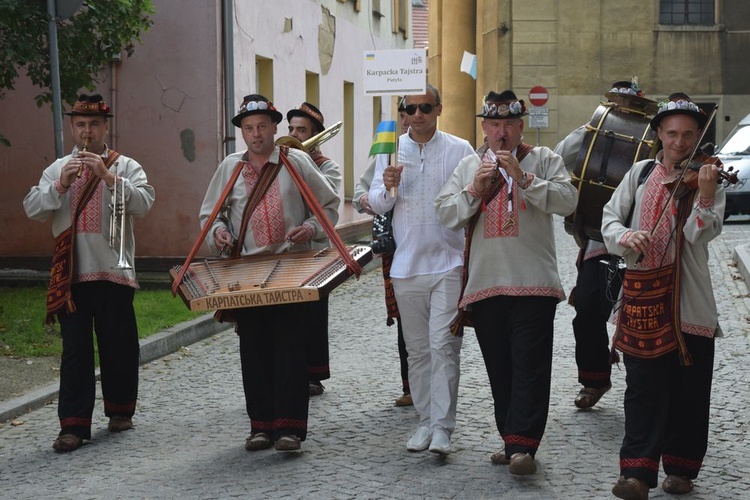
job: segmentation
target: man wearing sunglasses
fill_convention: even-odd
[[[419,415],[418,428],[407,444],[408,451],[421,451],[428,448],[431,452],[446,455],[451,451],[451,435],[455,427],[457,395],[459,382],[461,337],[451,335],[449,327],[456,314],[456,308],[461,286],[461,268],[463,259],[464,239],[461,231],[448,229],[440,224],[433,206],[433,200],[460,160],[475,151],[466,140],[437,130],[437,120],[442,110],[439,90],[428,84],[426,94],[406,96],[403,107],[411,123],[408,131],[399,138],[397,160],[390,166],[386,155],[379,155],[369,197],[372,210],[378,214],[393,209],[393,226],[396,245],[390,274],[401,320],[408,357],[409,382],[414,406]]]
[[[471,311],[471,317],[487,370],[494,400],[496,425],[504,442],[504,449],[490,456],[493,463],[509,465],[509,472],[514,475],[534,474],[536,470],[535,456],[546,426],[550,395],[554,318],[557,304],[566,298],[557,271],[553,215],[568,215],[575,209],[577,196],[561,157],[545,147],[534,147],[523,143],[525,105],[510,89],[501,93],[489,92],[479,116],[488,145],[482,157],[473,153],[462,160],[435,200],[440,221],[452,230],[466,229],[467,261],[464,265],[464,288],[458,307]],[[466,325],[467,314],[462,310],[456,327]]]

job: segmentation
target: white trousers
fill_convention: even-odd
[[[429,427],[433,432],[437,429],[444,429],[450,436],[455,428],[457,399],[460,373],[460,353],[462,338],[451,334],[449,327],[458,312],[457,306],[461,287],[461,268],[457,267],[445,273],[417,276],[409,278],[392,278],[393,288],[398,305],[406,348],[408,353],[409,383],[414,406],[420,417],[420,426]]]

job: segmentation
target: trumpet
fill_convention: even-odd
[[[275,143],[280,146],[285,146],[301,150],[307,153],[317,148],[322,144],[336,135],[339,131],[342,125],[341,120],[335,124],[322,132],[302,142],[291,136],[283,136],[278,138]]]
[[[88,151],[88,137],[86,137],[80,150],[81,151],[86,152],[84,151]],[[83,165],[82,162],[78,169],[76,176],[78,178],[80,178],[82,174],[83,170]]]
[[[111,210],[110,219],[110,226],[109,243],[110,247],[114,249],[117,245],[117,241],[119,236],[119,248],[118,263],[112,268],[117,269],[132,269],[132,267],[127,261],[125,257],[125,232],[126,220],[125,197],[125,191],[124,186],[120,186],[118,195],[117,180],[118,166],[120,162],[115,162],[115,181],[113,185]]]

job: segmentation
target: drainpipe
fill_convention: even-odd
[[[225,121],[224,138],[225,156],[235,152],[236,141],[235,134],[235,128],[231,121],[234,114],[234,70],[233,66],[234,62],[233,28],[234,24],[234,17],[233,0],[223,0],[223,14],[222,25],[223,47],[224,107],[224,115]]]

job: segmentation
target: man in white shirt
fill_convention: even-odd
[[[400,137],[396,165],[389,165],[384,154],[378,157],[375,174],[368,198],[373,212],[384,213],[393,208],[393,225],[396,248],[390,273],[401,319],[409,362],[409,380],[413,402],[420,418],[417,430],[407,444],[408,451],[429,450],[446,456],[451,450],[450,438],[454,429],[459,378],[461,337],[451,335],[449,327],[456,315],[461,283],[461,268],[463,260],[464,238],[461,230],[450,230],[439,223],[433,204],[434,199],[460,160],[475,151],[467,141],[437,130],[437,120],[442,110],[439,90],[428,84],[426,94],[406,96],[404,109],[411,116],[409,131]]]

